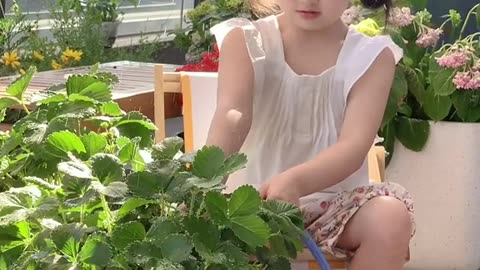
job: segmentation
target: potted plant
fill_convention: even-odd
[[[183,143],[180,138],[168,138],[157,144],[153,143],[154,124],[139,112],[123,112],[111,98],[111,90],[115,77],[110,74],[97,72],[95,67],[90,74],[69,76],[65,84],[65,89],[51,93],[31,111],[27,108],[23,94],[36,69],[32,68],[7,88],[8,96],[0,97],[0,115],[10,106],[16,105],[24,108],[28,115],[14,124],[11,133],[0,133],[0,259],[0,269],[232,269],[290,269],[288,258],[293,257],[304,247],[298,236],[303,232],[303,221],[299,208],[279,201],[262,201],[257,191],[251,186],[240,187],[231,194],[223,194],[223,178],[246,165],[246,157],[240,153],[226,157],[218,147],[205,147],[197,152],[184,154],[180,151]]]
[[[83,12],[92,12],[97,14],[101,17],[102,26],[101,28],[107,40],[106,47],[111,47],[114,43],[116,39],[117,35],[117,31],[119,26],[121,22],[120,16],[123,13],[119,11],[120,5],[119,0],[80,0]],[[128,2],[135,6],[138,4],[138,0],[128,0]]]
[[[389,153],[386,180],[402,184],[413,194],[416,206],[417,233],[413,241],[410,267],[417,269],[477,269],[480,265],[478,254],[480,239],[474,228],[480,227],[480,206],[476,190],[480,189],[478,161],[480,160],[478,152],[480,128],[480,55],[479,32],[466,35],[465,30],[468,24],[475,19],[480,30],[480,4],[475,5],[464,18],[453,9],[444,17],[445,22],[435,29],[431,22],[432,16],[425,8],[428,1],[410,1],[419,11],[413,14],[409,6],[394,8],[389,19],[389,26],[386,30],[397,44],[404,50],[403,60],[399,63],[381,129],[379,133],[384,139],[383,143]]]
[[[248,11],[246,1],[238,0],[207,0],[202,2],[192,10],[187,13],[185,17],[185,22],[189,24],[182,29],[176,29],[174,42],[175,46],[185,51],[186,53],[185,59],[188,64],[193,64],[201,60],[204,53],[212,50],[215,43],[214,38],[210,33],[210,28],[218,23],[234,17],[240,17],[253,18],[251,14]]]

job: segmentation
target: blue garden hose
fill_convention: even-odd
[[[331,269],[328,263],[320,249],[317,245],[316,243],[308,232],[305,232],[302,237],[302,239],[305,244],[310,251],[322,270],[331,270]]]

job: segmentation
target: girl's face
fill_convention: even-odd
[[[342,14],[348,7],[350,3],[350,0],[277,0],[278,5],[286,18],[289,22],[294,24],[298,28],[309,31],[322,30],[332,25],[340,20]]]

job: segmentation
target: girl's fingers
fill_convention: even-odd
[[[266,184],[262,186],[260,190],[260,197],[265,200],[266,198],[267,200],[268,188],[268,184]]]

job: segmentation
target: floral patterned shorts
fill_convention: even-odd
[[[336,247],[337,242],[347,223],[362,206],[371,199],[381,196],[388,196],[396,198],[404,203],[409,213],[412,224],[412,236],[414,235],[415,229],[413,200],[405,188],[397,184],[391,183],[382,183],[380,184],[374,184],[357,188],[352,191],[347,191],[339,193],[332,199],[328,201],[320,200],[312,200],[301,206],[301,208],[304,214],[306,227],[322,250],[331,254],[338,258],[352,257],[353,253]]]

